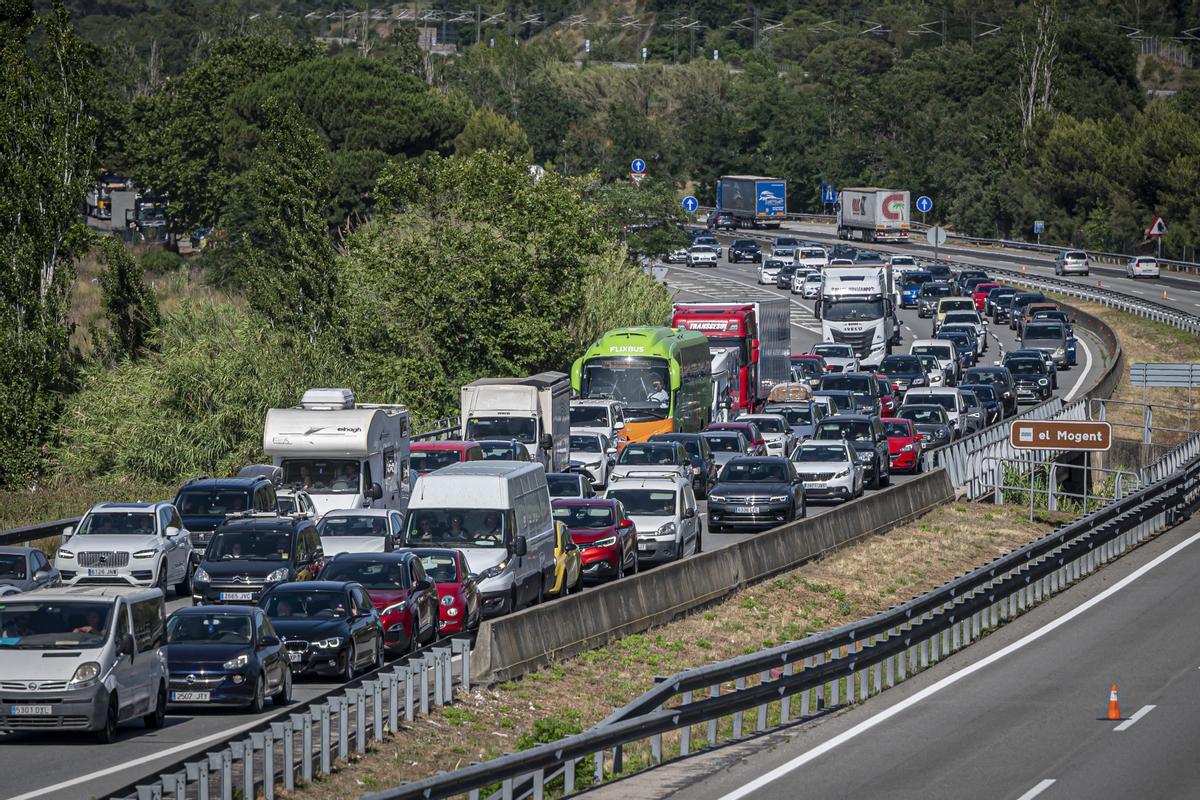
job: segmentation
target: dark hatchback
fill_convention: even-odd
[[[724,466],[710,492],[707,503],[708,525],[710,532],[719,532],[730,528],[758,530],[769,529],[806,515],[806,508],[803,484],[791,461],[785,457],[771,456],[734,458]]]
[[[762,259],[762,250],[758,243],[752,240],[740,239],[732,242],[729,247],[728,254],[729,261],[733,263],[746,262],[761,263]]]
[[[247,477],[214,479],[210,478],[193,479],[184,484],[177,493],[174,503],[189,533],[197,557],[202,555],[215,530],[231,515],[236,514],[277,512],[278,507],[275,487],[270,478],[260,475]]]
[[[1017,400],[1013,376],[1007,368],[1000,366],[978,366],[967,370],[962,377],[961,383],[970,384],[981,384],[992,386],[998,394],[1003,408],[1003,417],[1009,417],[1017,412]]]
[[[896,418],[910,421],[916,430],[924,448],[928,449],[948,445],[952,439],[952,432],[950,420],[946,411],[942,406],[934,404],[910,404],[902,406],[896,413]]]
[[[268,516],[230,520],[216,531],[193,577],[192,594],[194,603],[256,603],[263,592],[280,583],[314,578],[320,568],[323,556],[319,534],[315,525],[306,518]]]
[[[1019,292],[1013,296],[1007,310],[1008,325],[1011,330],[1017,330],[1018,324],[1022,318],[1024,313],[1025,307],[1032,303],[1045,301],[1045,296],[1040,292]]]
[[[551,498],[585,498],[592,497],[596,494],[588,477],[578,472],[567,472],[559,473],[551,472],[546,474],[546,480]]]
[[[364,587],[357,583],[326,581],[303,581],[277,586],[265,594],[260,603],[285,645],[294,675],[316,674],[334,676],[344,681],[351,681],[360,670],[382,665],[384,654],[384,632],[381,618]]]
[[[890,483],[890,454],[887,436],[879,416],[855,415],[848,414],[825,418],[818,424],[814,439],[827,440],[844,440],[850,443],[857,452],[859,463],[865,470],[864,480],[870,481],[870,488],[877,489]]]
[[[995,386],[983,384],[964,384],[957,386],[962,392],[970,391],[977,397],[985,412],[985,425],[990,425],[1002,420],[1004,412],[1000,394]]]
[[[706,497],[710,488],[715,481],[718,473],[713,453],[706,438],[699,433],[671,433],[667,434],[655,434],[650,437],[649,442],[667,441],[681,443],[687,452],[693,467],[692,479],[693,491],[698,498]]]
[[[380,616],[384,631],[384,647],[390,653],[406,653],[433,641],[437,636],[439,617],[438,607],[439,593],[427,576],[420,558],[411,551],[387,553],[342,553],[330,560],[321,571],[320,580],[360,584],[364,588]]]
[[[287,653],[281,640],[261,608],[250,606],[189,607],[176,610],[167,620],[165,654],[169,679],[168,702],[173,705],[245,707],[252,713],[261,713],[266,698],[270,697],[275,707],[290,703],[292,691],[292,673]]]
[[[901,395],[914,387],[919,388],[928,386],[928,375],[917,356],[901,354],[886,355],[881,361],[878,369],[879,373],[885,376],[893,391]]]
[[[1051,379],[1048,367],[1041,358],[1025,358],[1010,358],[1005,365],[1012,375],[1014,383],[1017,402],[1033,403],[1042,402],[1049,399],[1052,394]]]

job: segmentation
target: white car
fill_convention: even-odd
[[[832,499],[851,500],[863,495],[865,470],[852,446],[844,440],[832,440],[810,439],[799,444],[791,454],[790,458],[803,483],[806,499]]]
[[[797,259],[797,248],[789,246],[777,246],[772,248],[769,258],[777,259],[783,263],[788,264],[795,263]]]
[[[78,525],[64,529],[63,542],[55,556],[55,564],[65,585],[108,584],[161,588],[165,594],[167,586],[174,586],[177,596],[191,596],[191,580],[194,568],[193,549],[189,531],[185,529],[178,511],[171,502],[100,503],[94,506],[83,516]]]
[[[1070,273],[1075,273],[1087,276],[1090,272],[1090,259],[1087,253],[1081,250],[1070,250],[1061,252],[1055,261],[1055,274],[1061,276]]]
[[[798,249],[797,261],[799,265],[809,270],[819,271],[823,269],[828,265],[829,259],[827,251],[822,247],[814,243],[804,243]]]
[[[784,265],[785,264],[773,255],[765,259],[759,268],[759,272],[758,283],[766,285],[776,285],[778,280],[778,276]]]
[[[631,442],[623,450],[608,474],[608,485],[612,485],[628,478],[662,477],[676,475],[691,479],[694,467],[684,445],[678,442],[663,441],[651,442]]]
[[[906,394],[902,405],[939,405],[944,408],[949,419],[954,433],[954,438],[960,438],[967,434],[969,425],[966,406],[960,392],[956,389],[948,387],[920,387],[910,389]]]
[[[890,261],[894,273],[899,273],[919,270],[920,266],[915,257],[908,255],[892,255]]]
[[[761,413],[759,414],[743,414],[737,418],[737,422],[748,421],[756,423],[766,443],[767,455],[776,456],[787,456],[792,450],[796,444],[795,435],[786,417],[780,414]]]
[[[689,248],[687,259],[687,265],[692,267],[710,266],[715,268],[718,264],[718,253],[713,247],[706,245],[697,245]]]
[[[593,485],[599,487],[607,486],[617,451],[602,434],[586,432],[577,433],[572,431],[569,437],[570,456],[571,462],[578,462]]]
[[[909,353],[915,355],[931,354],[937,358],[944,375],[944,385],[951,385],[956,382],[959,363],[955,345],[947,340],[929,339],[917,339],[911,343]]]
[[[809,273],[804,276],[802,288],[802,296],[806,299],[815,299],[820,295],[823,279],[822,273]]]
[[[700,552],[702,532],[698,509],[689,477],[628,479],[612,485],[606,491],[604,496],[621,501],[626,516],[633,520],[637,533],[637,545],[639,564],[661,563],[675,560]]]
[[[398,510],[384,508],[335,509],[326,513],[317,525],[323,555],[328,558],[341,553],[374,553],[389,552],[402,540],[403,528],[403,518]]]
[[[945,385],[945,371],[942,366],[940,361],[936,356],[928,354],[917,354],[916,356],[921,362],[928,376],[930,386],[941,386]]]
[[[626,425],[623,415],[623,407],[620,401],[599,399],[583,399],[570,401],[570,434],[595,433],[604,436],[611,444],[620,450],[627,438],[624,432]]]
[[[665,258],[666,263],[677,263],[686,264],[688,260],[689,248],[685,247],[673,249]]]
[[[1126,275],[1130,278],[1146,277],[1155,278],[1160,278],[1160,268],[1156,258],[1151,256],[1139,256],[1128,259],[1126,267]]]
[[[315,520],[320,516],[310,495],[302,489],[281,488],[277,492],[277,504],[280,515],[301,514]]]
[[[718,259],[723,255],[723,249],[718,240],[712,236],[697,236],[692,242],[692,247],[703,246],[710,247],[716,252]]]
[[[852,346],[848,344],[826,342],[816,344],[809,350],[811,354],[820,355],[824,358],[830,372],[860,372],[860,359],[855,353]]]

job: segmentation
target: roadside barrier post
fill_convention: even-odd
[[[680,732],[680,756],[688,755],[690,750],[690,741],[691,725],[683,727]],[[682,698],[682,705],[686,707],[692,702],[692,691],[684,691]]]
[[[274,737],[272,731],[250,733],[254,748],[262,748],[263,757],[263,793],[265,800],[274,800]],[[253,750],[251,750],[251,760],[253,763]]]
[[[349,715],[349,704],[353,703],[355,711],[355,749],[360,755],[366,752],[366,711],[365,696],[367,689],[365,682],[362,687],[347,689],[348,700],[347,704],[346,715]]]
[[[330,703],[322,703],[314,707],[320,726],[319,755],[319,771],[321,775],[327,775],[331,773],[331,754]]]
[[[718,722],[715,718],[708,721],[707,742],[707,747],[713,747],[717,744]],[[715,698],[719,696],[720,692],[720,685],[718,684],[711,687],[709,693],[709,698]]]
[[[140,785],[136,787],[137,796],[138,800],[161,800],[162,795],[162,791],[161,783],[157,783],[150,785]]]
[[[445,705],[453,705],[453,652],[451,648],[436,648],[434,651],[437,655],[441,663],[442,687],[442,691],[443,701]]]
[[[377,679],[369,682],[371,688],[372,702],[373,736],[375,741],[382,741],[383,737],[384,720],[382,707],[383,697],[383,681]]]
[[[175,798],[175,800],[186,800],[187,796],[188,775],[188,771],[178,771],[178,772],[162,775],[161,778],[164,789],[164,796],[169,795]]]
[[[460,676],[460,681],[463,691],[469,694],[470,690],[470,641],[467,639],[453,638],[451,641],[452,654],[457,654],[461,659]]]
[[[576,782],[576,762],[574,758],[569,758],[564,764],[564,795],[574,794]]]
[[[347,759],[349,752],[349,699],[347,695],[330,698],[330,704],[332,711],[338,715],[338,728],[337,757],[343,760]]]
[[[414,719],[414,676],[413,671],[415,667],[411,661],[406,664],[404,673],[405,693],[405,720],[411,723]]]
[[[312,771],[313,745],[312,741],[313,715],[311,711],[306,711],[300,714],[291,715],[292,724],[299,727],[302,733],[301,742],[302,746],[301,761],[301,777],[307,783],[312,782]]]
[[[760,732],[766,729],[767,725],[768,708],[768,704],[764,703],[758,707],[757,730]],[[770,675],[769,671],[760,672],[760,683],[765,684],[770,681]]]
[[[234,758],[240,758],[242,765],[242,789],[244,798],[255,797],[254,786],[254,747],[252,739],[249,738],[232,743],[233,754]]]
[[[533,800],[543,800],[544,796],[544,769],[538,769],[532,774],[533,794]]]
[[[399,666],[384,675],[388,685],[388,728],[392,735],[396,735],[398,731],[399,701]]]
[[[425,658],[417,659],[416,669],[419,671],[419,684],[418,689],[419,693],[420,713],[423,715],[429,715],[429,688],[428,663]]]
[[[733,738],[735,741],[741,739],[743,732],[743,711],[739,710],[733,714]],[[745,689],[745,677],[738,677],[735,683],[735,691],[739,691]]]
[[[283,745],[282,751],[283,763],[283,788],[289,791],[294,789],[295,777],[295,761],[293,727],[290,721],[272,722],[272,728],[274,737],[282,741]]]
[[[210,759],[203,759],[193,762],[189,762],[185,764],[185,772],[187,780],[197,785],[197,800],[209,800],[209,763]]]
[[[444,683],[442,678],[443,666],[443,659],[435,652],[426,655],[426,662],[432,664],[434,691],[434,704],[439,707],[444,705],[443,694]]]
[[[227,747],[216,753],[209,753],[210,769],[220,770],[221,800],[232,800],[233,792],[232,765],[232,750]]]

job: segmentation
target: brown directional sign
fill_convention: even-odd
[[[1111,445],[1111,425],[1106,422],[1052,420],[1046,421],[1024,420],[1013,420],[1010,429],[1010,444],[1016,449],[1046,449],[1092,451],[1107,451]]]

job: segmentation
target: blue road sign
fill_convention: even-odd
[[[1044,220],[1035,220],[1033,224],[1033,230],[1035,235],[1039,235],[1044,232]]]
[[[646,169],[646,164],[644,160],[637,158],[632,161],[631,166],[631,172],[636,173],[645,173]]]
[[[699,204],[697,198],[689,195],[682,199],[682,204],[684,209],[689,213],[695,213]]]
[[[833,186],[823,182],[821,200],[823,204],[832,204],[836,203],[836,190]]]
[[[933,201],[927,196],[919,196],[916,201],[916,206],[917,210],[923,213],[929,212],[933,206]]]

